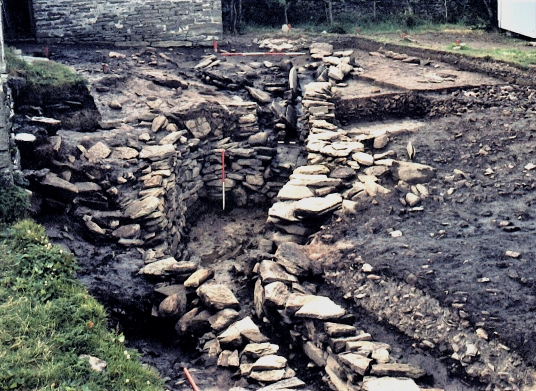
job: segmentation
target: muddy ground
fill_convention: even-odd
[[[490,340],[498,340],[519,354],[528,367],[536,364],[536,253],[533,244],[536,228],[535,195],[536,139],[536,101],[532,86],[514,87],[494,100],[484,93],[481,97],[466,95],[466,99],[480,102],[455,115],[419,118],[426,124],[415,131],[397,135],[391,140],[398,155],[403,157],[405,145],[411,140],[417,151],[415,161],[437,168],[437,177],[429,184],[430,196],[422,201],[422,210],[413,210],[399,202],[403,192],[394,191],[362,206],[360,213],[354,216],[335,215],[329,223],[324,225],[316,240],[330,246],[344,239],[355,244],[352,249],[340,250],[333,264],[325,263],[332,284],[323,286],[323,291],[344,301],[353,295],[361,285],[353,278],[363,263],[371,264],[375,274],[388,282],[410,284],[453,311],[457,323],[472,329],[483,328],[488,332]],[[230,259],[235,262],[220,264],[221,270],[233,271],[243,289],[249,287],[238,253],[233,253],[231,248],[251,245],[262,232],[265,209],[261,208],[253,214],[249,211],[230,211],[223,218],[217,213],[196,215],[200,225],[192,225],[188,244],[206,264]],[[185,362],[196,364],[194,352],[185,350],[176,355],[181,344],[168,334],[163,340],[154,337],[152,330],[166,326],[150,321],[127,326],[133,345],[145,353],[145,360],[159,368],[171,381],[170,388],[188,389],[177,373]],[[361,315],[363,327],[388,339],[399,347],[399,356],[415,361],[434,373],[435,359],[442,357],[441,349],[429,349],[408,337],[385,317],[359,308],[359,301],[346,300],[346,304]],[[136,72],[136,67],[123,60],[110,60],[103,55],[111,49],[90,47],[80,48],[58,46],[51,48],[53,59],[73,66],[91,81],[93,77],[101,78],[103,60],[110,63],[111,74],[123,81]],[[436,385],[448,390],[485,389],[487,384],[463,384],[468,381],[460,366],[446,364],[437,370]],[[182,49],[167,53],[174,61],[162,61],[160,67],[194,78],[191,68],[209,49]],[[204,390],[216,384],[234,384],[228,372],[205,370],[199,377]],[[229,36],[223,46],[227,50],[245,51],[256,49],[250,36],[237,39]],[[104,259],[107,250],[95,248],[90,254],[86,243],[76,253],[84,267],[95,266],[92,254]],[[117,119],[107,105],[110,96],[96,101],[105,119]],[[491,76],[502,74],[509,78],[505,64],[486,64]],[[138,93],[134,88],[123,94],[123,106],[136,111],[136,101],[127,97]],[[45,222],[51,232],[66,221],[49,219]],[[382,178],[382,185],[393,188],[397,185],[393,177]],[[334,41],[347,48],[352,48],[352,37]],[[489,86],[483,90],[501,92],[500,86]],[[394,230],[400,230],[403,236],[394,238],[389,234]],[[223,93],[205,85],[203,92]],[[224,243],[225,236],[231,236],[230,243]],[[26,48],[36,53],[40,47]],[[223,247],[230,251],[216,254]],[[222,226],[212,224],[216,218]],[[514,76],[524,71],[514,70]]]

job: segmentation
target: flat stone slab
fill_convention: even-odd
[[[269,306],[269,305],[277,307],[284,307],[290,293],[289,289],[285,283],[278,281],[268,284],[264,288],[264,305]]]
[[[296,201],[284,201],[282,202],[277,202],[272,205],[268,212],[269,217],[290,222],[297,222],[300,220],[294,216]]]
[[[365,377],[363,381],[362,387],[364,391],[384,391],[388,390],[405,391],[421,391],[420,387],[417,385],[413,379],[401,379],[389,377],[383,377],[379,378],[373,377]]]
[[[305,186],[284,185],[279,192],[276,199],[283,201],[290,200],[300,200],[305,198],[314,197],[314,192],[309,188]]]
[[[186,132],[184,131],[177,131],[169,134],[162,138],[159,142],[160,145],[173,144],[177,142]]]
[[[293,377],[293,378],[282,380],[268,386],[257,389],[257,391],[269,391],[288,390],[305,386],[305,383],[297,377]]]
[[[423,164],[401,161],[394,161],[391,167],[391,171],[394,177],[410,184],[420,184],[429,182],[433,178],[435,177],[436,172],[435,168]]]
[[[322,174],[318,175],[291,174],[290,180],[286,185],[299,186],[324,187],[335,187],[341,185],[341,180],[339,179],[328,178],[327,176]]]
[[[37,140],[36,136],[30,133],[17,133],[15,136],[15,141],[22,142],[27,142],[32,143],[36,141]]]
[[[351,353],[346,354],[339,354],[339,358],[343,363],[347,365],[355,372],[363,376],[369,369],[370,365],[373,360],[363,356],[357,354]]]
[[[133,220],[145,217],[155,211],[161,203],[161,199],[153,196],[149,196],[141,200],[137,200],[128,205],[124,212],[125,217]]]
[[[218,312],[212,316],[208,318],[209,323],[214,331],[219,331],[224,329],[234,322],[239,316],[238,312],[230,308],[226,308]]]
[[[275,382],[283,379],[285,375],[285,370],[283,369],[277,369],[279,370],[261,371],[252,371],[249,377],[250,378],[257,381],[262,382]]]
[[[274,370],[286,368],[287,360],[285,357],[277,355],[271,354],[273,355],[268,355],[260,357],[252,366],[252,370],[257,371]]]
[[[70,199],[75,197],[78,193],[78,188],[73,184],[61,178],[55,174],[49,172],[40,183],[44,186],[48,187],[52,191],[58,194],[60,197]]]
[[[338,323],[326,322],[324,325],[324,329],[327,335],[333,338],[352,336],[356,334],[357,330],[354,326],[343,324]]]
[[[300,200],[296,202],[295,209],[295,215],[301,217],[310,217],[321,216],[333,211],[341,207],[342,203],[342,196],[339,194],[330,194],[325,197],[313,197]]]
[[[250,94],[253,100],[259,103],[264,104],[271,103],[272,99],[271,95],[266,92],[252,87],[247,87],[248,86],[245,87]]]
[[[319,152],[326,155],[333,157],[346,157],[355,152],[360,152],[364,151],[364,145],[360,142],[356,141],[354,142],[334,142],[325,146],[321,148]]]
[[[75,182],[75,184],[74,184],[78,190],[79,193],[93,193],[99,191],[103,190],[102,189],[99,185],[94,182]]]
[[[307,166],[301,166],[295,169],[293,173],[294,174],[315,175],[326,175],[330,173],[330,169],[327,166],[323,165],[309,165]]]
[[[381,136],[390,135],[407,132],[414,132],[423,127],[425,123],[421,121],[411,120],[404,120],[394,121],[391,120],[387,121],[382,121],[378,123],[364,123],[356,125],[350,125],[344,128],[348,135],[348,136],[361,141],[370,139],[374,139]]]
[[[35,117],[31,117],[30,121],[33,123],[41,125],[50,126],[60,126],[62,121],[52,118],[37,116],[33,116]]]
[[[153,70],[149,71],[145,70],[140,76],[145,79],[149,80],[158,85],[159,85],[174,89],[179,88],[185,89],[189,87],[187,82],[172,74],[163,71]]]
[[[372,352],[376,350],[381,350],[381,349],[385,350],[389,352],[391,348],[389,344],[373,341],[366,341],[360,340],[362,341],[347,341],[346,346],[347,350],[352,352],[357,351],[364,350]]]
[[[114,147],[112,154],[111,153],[111,158],[116,159],[126,160],[136,158],[139,154],[139,153],[136,149],[128,147],[116,147],[115,149]]]
[[[309,301],[300,308],[295,314],[296,317],[301,317],[324,320],[331,319],[336,319],[341,317],[346,314],[346,310],[332,301],[332,300],[327,297],[321,296],[315,296],[315,298]]]
[[[409,364],[393,363],[381,363],[379,364],[373,365],[370,374],[373,376],[381,377],[385,376],[392,377],[406,377],[414,379],[418,379],[426,375],[426,372],[420,368]]]
[[[202,139],[208,135],[212,130],[210,124],[205,117],[200,117],[195,119],[185,121],[185,125],[187,129],[191,132],[194,137]]]
[[[163,145],[146,146],[140,151],[139,158],[142,159],[147,159],[153,161],[159,160],[163,160],[167,158],[175,155],[176,153],[175,147],[171,144],[167,144]]]
[[[240,335],[250,341],[250,342],[259,343],[267,342],[269,339],[261,333],[258,327],[249,316],[241,320],[236,322],[229,326],[228,331],[232,329],[237,330]]]
[[[329,56],[333,54],[333,45],[332,45],[328,43],[323,43],[319,42],[317,43],[311,43],[310,48],[309,46],[310,53],[311,55],[316,54],[320,54],[321,56],[320,58],[324,56]]]
[[[239,308],[239,303],[232,291],[226,286],[222,284],[208,284],[208,283],[199,287],[196,292],[200,298],[203,303],[209,307],[217,310],[221,310],[225,308]]]
[[[245,346],[245,347],[241,354],[257,359],[264,356],[269,355],[276,355],[279,350],[279,346],[275,344],[267,343],[251,343]]]
[[[326,365],[326,361],[324,357],[324,351],[320,348],[314,345],[311,341],[307,341],[304,345],[303,348],[304,352],[316,365],[320,367],[324,367]]]
[[[263,283],[266,284],[279,281],[285,283],[291,283],[298,282],[297,278],[293,275],[285,271],[282,266],[275,262],[269,260],[265,260],[261,262],[259,269],[259,274]]]
[[[196,271],[184,282],[184,286],[187,288],[197,288],[206,281],[210,279],[214,276],[214,270],[210,269],[203,268]]]
[[[168,275],[170,269],[179,262],[175,258],[169,257],[149,264],[144,267],[140,270],[138,274],[148,275],[155,276],[159,276]]]
[[[295,243],[283,243],[278,248],[275,255],[277,262],[285,268],[291,274],[299,276],[304,276],[309,274],[311,270],[311,261],[303,249],[303,247]]]

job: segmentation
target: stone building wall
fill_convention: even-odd
[[[11,121],[13,110],[10,91],[4,77],[8,75],[0,75],[0,136],[0,186],[4,186],[13,182],[13,168],[10,144],[10,137],[12,122]]]
[[[141,46],[145,45],[162,46],[176,46],[209,45],[222,34],[221,0],[215,0],[94,0],[72,1],[68,0],[33,0],[36,35],[38,40],[58,42],[83,42],[94,43],[98,42],[113,43],[120,46]]]

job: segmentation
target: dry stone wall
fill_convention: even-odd
[[[37,39],[43,41],[68,42],[84,42],[93,43],[97,42],[114,43],[120,46],[187,46],[212,44],[213,39],[218,39],[222,33],[221,0],[161,0],[157,1],[127,0],[115,0],[111,1],[97,0],[72,1],[66,0],[34,0],[33,4]]]
[[[189,214],[198,200],[218,205],[222,205],[222,151],[224,151],[226,172],[225,189],[227,207],[264,204],[276,196],[284,184],[281,174],[286,172],[277,159],[278,146],[273,137],[258,131],[257,103],[236,100],[223,103],[205,101],[184,110],[165,113],[148,113],[141,115],[137,122],[112,131],[81,134],[69,131],[61,131],[48,139],[48,148],[54,148],[54,167],[38,170],[26,170],[25,174],[42,198],[43,209],[53,208],[70,211],[77,221],[85,225],[87,235],[95,241],[115,242],[127,248],[138,248],[147,263],[171,254],[179,259],[187,259],[183,237]]]
[[[4,79],[2,74],[0,94],[0,185],[4,186],[13,182],[13,165],[10,144],[10,137],[12,122],[11,122],[13,115],[13,106],[10,91]]]

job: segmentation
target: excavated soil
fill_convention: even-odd
[[[505,90],[499,86],[508,84],[498,74],[510,80],[524,80],[522,71],[503,64],[486,63],[484,67],[467,59],[457,64],[464,70],[482,69],[483,73],[458,76],[440,85],[430,84],[433,89],[463,88],[461,93],[437,93],[447,106],[453,102],[464,109],[444,117],[423,117],[424,127],[392,136],[391,143],[398,156],[406,156],[405,147],[410,140],[416,149],[415,162],[431,165],[437,169],[437,175],[429,185],[430,194],[417,209],[404,206],[400,201],[404,189],[395,190],[361,206],[360,213],[352,216],[336,215],[318,234],[315,240],[333,248],[338,255],[324,265],[328,282],[320,288],[322,292],[340,300],[357,312],[361,328],[397,346],[398,356],[436,373],[434,386],[449,390],[486,389],[486,384],[468,383],[462,368],[442,356],[442,349],[428,349],[415,334],[397,328],[385,313],[379,315],[359,307],[359,299],[351,300],[362,286],[356,275],[364,263],[370,264],[375,275],[388,282],[408,284],[452,310],[454,322],[472,330],[482,328],[488,332],[490,340],[497,340],[520,355],[525,365],[531,366],[536,363],[536,251],[533,244],[536,226],[535,202],[536,101],[533,87],[512,85]],[[237,285],[243,300],[251,293],[248,266],[240,262],[243,249],[253,246],[263,231],[265,211],[242,210],[218,212],[214,209],[209,214],[193,216],[200,222],[191,227],[188,247],[206,264],[214,265],[223,282]],[[105,48],[53,47],[51,51],[55,60],[72,65],[91,81],[95,78],[102,82],[102,61],[109,63],[111,73],[106,76],[111,93],[96,99],[104,119],[112,121],[120,117],[108,108],[108,101],[121,96],[124,112],[138,110],[140,102],[135,98],[153,87],[132,84],[128,79],[138,71],[125,60],[104,58]],[[172,327],[151,321],[128,325],[133,346],[145,353],[145,361],[158,367],[171,380],[167,385],[176,390],[188,389],[179,372],[186,362],[195,366],[195,353],[181,350],[172,334]],[[113,270],[116,276],[125,276],[109,286],[105,277],[111,256],[107,247],[98,248],[81,242],[75,246],[69,239],[69,247],[75,251],[85,270],[80,274],[100,299],[106,302],[113,314],[120,316],[126,310],[114,307],[113,291],[135,292],[139,289],[130,286],[127,276],[136,270],[117,267]],[[389,63],[363,53],[362,65],[376,82],[355,87],[364,89],[376,84],[390,93],[424,86],[422,79],[427,71],[393,61]],[[160,67],[188,76],[193,74],[191,69],[208,49],[186,49],[167,52],[174,61],[161,61]],[[234,383],[228,372],[204,369],[199,375],[202,389]],[[378,49],[380,45],[357,38],[340,38],[334,44],[346,48]],[[59,218],[43,220],[55,240],[66,240],[59,232],[66,220]],[[242,37],[223,46],[229,50],[252,51],[251,37]],[[453,65],[441,64],[443,73],[456,74],[461,71]],[[415,76],[406,84],[400,80],[400,74],[415,70]],[[381,185],[394,189],[396,185],[394,178],[384,177]],[[223,93],[212,87],[203,86],[203,94]],[[131,305],[138,300],[147,308],[151,300],[143,301],[139,296],[130,298]],[[341,241],[354,243],[351,249],[336,247]],[[155,338],[153,331],[161,327],[159,335],[171,333],[164,338]],[[489,86],[475,92],[469,86],[476,84]],[[391,231],[402,231],[402,237],[392,237]],[[188,94],[195,95],[196,79]],[[92,275],[89,269],[97,269],[101,277]],[[438,359],[445,362],[439,369],[435,368]],[[466,80],[466,86],[455,84]],[[379,302],[388,297],[376,297]],[[356,125],[355,121],[344,125]]]
[[[521,353],[527,361],[534,363],[536,359],[535,286],[535,253],[532,242],[536,225],[533,207],[536,198],[534,174],[530,165],[534,160],[536,125],[532,116],[525,119],[525,113],[507,112],[501,108],[493,108],[455,118],[447,118],[431,121],[416,133],[401,136],[402,144],[411,139],[417,150],[416,161],[432,165],[438,169],[437,178],[430,184],[431,196],[422,203],[423,210],[413,211],[402,206],[397,192],[371,205],[354,217],[336,222],[322,233],[333,242],[342,237],[355,238],[359,244],[357,254],[380,274],[390,279],[407,280],[410,275],[415,277],[415,285],[448,307],[457,302],[464,304],[462,318],[479,327],[485,327],[494,338],[500,338]],[[404,235],[395,239],[389,235],[390,230],[400,230]],[[507,250],[520,253],[516,258],[506,255]]]

